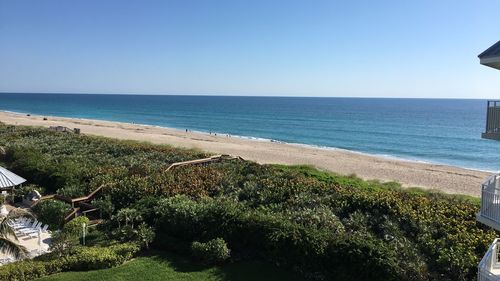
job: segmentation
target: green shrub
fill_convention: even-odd
[[[37,216],[40,221],[49,225],[50,229],[54,230],[60,228],[64,221],[64,219],[70,209],[70,205],[60,201],[54,200],[47,200],[39,203],[33,208],[33,211]]]
[[[79,247],[74,254],[67,258],[67,263],[71,270],[83,271],[90,270],[100,269],[113,267],[123,263],[127,258],[127,256],[122,256],[116,253],[115,249],[108,247]]]
[[[41,257],[37,260],[27,260],[5,265],[0,267],[0,280],[5,281],[25,281],[34,280],[41,277],[52,274],[65,271],[84,271],[107,268],[113,267],[119,265],[132,258],[139,248],[136,244],[125,243],[124,244],[114,245],[107,247],[78,247],[70,255],[62,257],[58,257],[54,255],[49,255],[45,257]]]
[[[100,197],[107,201],[102,204],[94,202],[101,207],[105,218],[111,217],[124,208],[129,208],[103,227],[108,238],[115,225],[129,225],[120,230],[133,237],[142,223],[157,227],[154,246],[188,252],[192,241],[208,241],[221,237],[227,242],[234,256],[266,259],[276,264],[297,270],[307,276],[318,279],[367,277],[417,281],[475,280],[478,262],[498,233],[476,222],[475,215],[479,208],[478,201],[413,189],[403,189],[396,183],[382,183],[375,181],[364,181],[354,176],[341,176],[306,166],[287,166],[261,165],[246,161],[221,162],[203,166],[185,167],[164,172],[169,163],[205,157],[203,153],[149,144],[79,135],[54,133],[43,129],[16,126],[14,131],[0,124],[0,145],[6,148],[2,160],[10,169],[52,193],[68,186],[77,186],[92,190],[104,184]],[[147,237],[151,228],[144,226],[141,236]],[[142,218],[130,216],[130,209],[134,209]]]
[[[53,253],[62,256],[72,251],[75,247],[81,243],[80,237],[81,239],[83,236],[83,224],[88,225],[89,221],[87,217],[83,216],[79,216],[66,223],[60,231],[53,233],[52,238],[51,249]]]
[[[365,236],[355,236],[347,237],[347,236],[327,246],[324,262],[324,265],[328,273],[329,278],[348,281],[362,280],[385,281],[412,280],[406,276],[402,275],[399,269],[398,261],[394,255],[385,244],[378,240]],[[424,279],[414,279],[418,281]]]
[[[26,261],[18,262],[5,265],[0,267],[0,280],[11,281],[25,281],[34,280],[49,274],[57,273],[58,271],[54,268],[47,265],[50,263],[46,262],[37,262],[28,260]],[[51,270],[52,271],[46,271],[48,266]]]
[[[175,238],[183,241],[192,240],[205,241],[221,237],[227,241],[231,247],[247,254],[256,255],[270,259],[285,265],[295,265],[312,266],[324,250],[328,242],[330,231],[321,231],[304,227],[289,221],[283,217],[258,211],[248,211],[240,204],[229,201],[205,199],[199,203],[180,196],[162,200],[156,210],[161,215],[157,229],[157,239],[160,245],[164,245],[162,240]]]
[[[71,185],[67,185],[57,190],[57,194],[70,198],[75,198],[83,196],[86,194],[86,190],[84,187],[77,184],[69,184]]]
[[[81,225],[86,224],[88,227],[89,221],[88,217],[83,216],[79,216],[75,218],[66,223],[63,227],[62,231],[67,233],[77,238],[83,235],[83,226]]]
[[[151,244],[155,237],[155,232],[153,228],[144,223],[140,224],[135,231],[135,239],[131,240],[136,242],[143,247],[147,248],[148,249],[150,244]]]
[[[119,256],[120,260],[122,263],[132,258],[140,249],[140,248],[137,244],[133,243],[120,243],[122,244],[117,244],[109,246],[107,247],[112,250]]]
[[[86,245],[91,246],[96,246],[100,245],[101,246],[108,245],[110,240],[108,233],[100,229],[96,228],[87,228],[88,232],[86,236]]]
[[[123,227],[129,226],[133,229],[136,223],[140,222],[144,219],[143,218],[140,212],[139,213],[136,209],[130,208],[123,208],[118,211],[116,215],[112,217],[113,220],[117,222],[119,230]]]
[[[64,224],[62,231],[62,232],[66,233],[72,238],[79,242],[80,243],[84,243],[82,242],[83,236],[83,224],[87,225],[86,226],[86,235],[88,234],[88,230],[89,220],[87,217],[83,216],[79,216]]]
[[[229,259],[230,255],[230,250],[227,246],[226,242],[221,238],[217,238],[204,243],[195,241],[191,245],[191,250],[193,257],[204,262],[208,264],[219,264],[223,262],[228,259]]]
[[[108,196],[102,198],[96,199],[92,201],[92,205],[99,209],[102,218],[107,219],[111,218],[112,215],[115,209],[115,207],[112,202],[111,198]]]
[[[42,196],[44,194],[45,190],[44,188],[38,185],[34,184],[28,184],[26,185],[21,186],[18,188],[16,188],[15,196],[14,198],[15,202],[20,202],[31,192],[35,190],[39,192]]]
[[[132,207],[133,208],[137,210],[141,215],[145,223],[150,224],[148,225],[153,225],[157,222],[157,217],[155,213],[155,207],[159,205],[158,204],[161,199],[161,197],[155,196],[147,196],[138,200]]]
[[[43,152],[38,147],[32,146],[12,146],[8,148],[7,157],[10,161],[10,169],[26,178],[29,182],[33,182],[44,187],[48,192],[54,192],[65,186],[75,184],[79,182],[84,174],[85,167],[76,162],[65,159],[61,159],[61,161],[54,161],[50,158],[44,156]]]
[[[153,228],[142,222],[138,227],[134,228],[133,229],[131,225],[125,226],[120,227],[122,228],[114,229],[112,232],[113,237],[119,241],[130,242],[132,241],[145,248],[148,249],[150,244],[155,238],[155,232]]]

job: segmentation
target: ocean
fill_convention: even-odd
[[[271,140],[330,148],[337,148],[375,155],[492,171],[500,171],[500,141],[484,140],[479,137],[485,128],[486,100],[430,99],[343,98],[281,97],[190,96],[115,95],[79,94],[36,94],[0,93],[0,110],[34,114],[107,120],[219,133],[267,141]]]

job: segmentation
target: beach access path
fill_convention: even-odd
[[[432,164],[394,159],[370,155],[339,149],[327,149],[291,144],[218,135],[176,129],[117,122],[85,119],[69,118],[20,114],[8,112],[0,112],[0,122],[13,125],[23,125],[47,127],[52,126],[62,126],[81,129],[82,134],[94,135],[120,139],[125,139],[150,142],[157,144],[167,144],[178,147],[198,149],[216,154],[228,154],[236,156],[263,164],[287,164],[292,165],[305,164],[344,175],[354,174],[366,180],[396,181],[407,187],[419,187],[438,190],[444,192],[480,196],[481,183],[490,175],[486,172],[444,165]]]

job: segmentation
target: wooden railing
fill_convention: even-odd
[[[72,198],[56,194],[42,197],[41,199],[34,203],[31,207],[37,204],[41,201],[49,199],[54,199],[62,201],[71,204],[71,209],[68,214],[65,218],[65,222],[66,222],[79,215],[83,215],[87,216],[88,213],[99,211],[99,209],[93,206],[87,202],[103,189],[104,185],[101,185],[93,191],[86,196],[76,198]],[[236,159],[243,160],[240,156],[220,155],[216,155],[206,158],[193,160],[173,163],[165,170],[167,171],[179,167],[190,165],[200,165],[223,161],[226,160],[234,160]],[[94,220],[98,223],[103,220]]]
[[[28,207],[32,208],[38,204],[42,201],[50,199],[52,199],[56,196],[53,194],[52,195],[42,196],[39,200],[35,201]]]
[[[478,281],[500,281],[500,263],[498,262],[499,246],[499,240],[497,237],[493,242],[479,264],[478,269]]]
[[[99,209],[90,204],[86,202],[93,198],[95,195],[103,189],[104,185],[101,185],[93,191],[86,196],[76,198],[72,198],[56,194],[41,197],[41,198],[29,207],[32,208],[42,201],[50,199],[53,199],[65,202],[71,204],[71,208],[66,216],[65,215],[64,221],[67,222],[72,219],[78,217],[76,216],[82,215],[86,216],[90,213],[99,211]]]
[[[101,185],[89,194],[86,196],[75,198],[71,199],[71,203],[84,202],[89,200],[95,196],[95,194],[102,190],[102,189],[104,186],[105,185]]]
[[[74,218],[76,218],[78,215],[78,213],[80,209],[78,208],[72,208],[69,213],[64,219],[64,222],[67,222]]]
[[[224,160],[228,160],[241,159],[242,161],[242,158],[238,156],[237,157],[228,155],[216,155],[207,158],[192,160],[180,162],[177,162],[170,165],[165,171],[168,171],[174,168],[183,166],[192,165],[208,164],[210,163],[219,162]]]

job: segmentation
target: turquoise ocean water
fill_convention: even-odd
[[[484,129],[486,100],[394,99],[364,98],[250,97],[204,96],[160,96],[124,95],[22,94],[0,93],[0,110],[34,114],[109,120],[178,128],[256,138],[264,140],[272,140],[331,148],[339,148],[389,157],[453,165],[462,167],[494,171],[500,170],[500,141],[483,140],[479,136]]]

